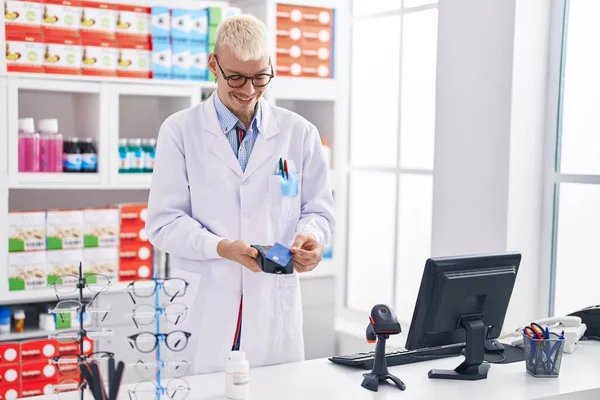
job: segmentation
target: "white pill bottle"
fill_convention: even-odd
[[[229,399],[238,400],[242,400],[247,398],[249,394],[249,364],[246,358],[245,352],[241,351],[231,351],[230,353],[228,362],[225,370],[226,380],[225,397]]]

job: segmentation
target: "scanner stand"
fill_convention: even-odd
[[[486,327],[481,319],[471,320],[462,319],[461,325],[466,331],[466,337],[465,360],[458,367],[453,370],[449,370],[433,369],[429,371],[428,376],[432,379],[472,380],[477,380],[486,379],[490,365],[488,364],[483,364],[484,358],[484,345],[486,333]]]
[[[385,343],[389,336],[390,335],[377,335],[377,340],[373,367],[371,373],[363,374],[364,378],[361,386],[369,390],[377,392],[379,383],[380,381],[384,381],[388,379],[394,383],[400,390],[405,390],[406,388],[405,384],[397,377],[389,373],[385,356]]]

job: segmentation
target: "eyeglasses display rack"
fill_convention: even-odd
[[[52,285],[58,301],[57,306],[49,311],[64,323],[66,318],[70,319],[72,324],[79,324],[79,329],[69,329],[51,334],[49,338],[63,343],[72,341],[78,343],[78,354],[58,355],[51,360],[57,367],[60,374],[65,374],[71,377],[62,380],[53,387],[55,393],[59,393],[80,390],[81,394],[81,400],[83,400],[86,387],[85,381],[87,380],[80,368],[83,364],[89,365],[89,361],[96,365],[100,361],[109,361],[110,366],[114,367],[114,354],[109,352],[92,352],[87,350],[93,346],[85,340],[107,337],[113,333],[110,329],[89,329],[84,328],[84,322],[93,315],[99,315],[102,322],[109,316],[110,310],[95,308],[92,305],[99,295],[110,287],[111,282],[108,276],[99,274],[84,274],[81,261],[78,268],[78,275],[66,275],[58,277]],[[70,294],[77,291],[78,295],[77,300],[61,300],[60,295]],[[84,297],[84,287],[94,294],[88,302]],[[117,387],[112,389],[117,391],[120,380],[119,376]],[[74,322],[71,317],[74,313],[76,317]],[[99,380],[101,375],[98,369],[97,376]],[[113,367],[111,372],[115,372]]]
[[[126,289],[135,305],[131,316],[136,328],[154,323],[154,332],[148,331],[142,331],[127,338],[132,348],[144,354],[154,354],[154,359],[141,359],[131,365],[142,379],[134,388],[129,390],[130,399],[147,400],[153,396],[158,400],[164,395],[173,400],[183,400],[189,395],[190,387],[183,377],[189,369],[189,363],[185,361],[169,361],[164,358],[160,343],[165,343],[167,349],[175,353],[183,351],[187,346],[191,333],[179,330],[163,333],[161,327],[161,318],[165,318],[171,325],[176,325],[184,321],[187,315],[187,306],[173,301],[185,295],[188,284],[185,280],[178,278],[159,278],[156,268],[152,279],[132,281]],[[153,304],[138,304],[137,298],[152,299]],[[167,305],[163,306],[161,302],[161,292],[165,294]],[[168,376],[169,380],[165,384],[162,380]]]

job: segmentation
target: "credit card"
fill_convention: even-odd
[[[276,242],[271,249],[267,254],[266,257],[276,263],[284,267],[285,267],[293,256],[293,253],[286,247]]]

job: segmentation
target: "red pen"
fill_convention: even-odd
[[[287,160],[284,160],[284,170],[286,175],[286,179],[290,180],[289,179],[289,177],[287,164]]]

